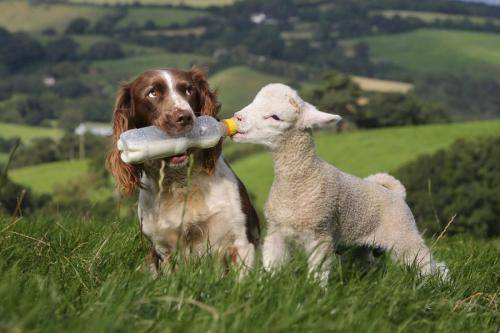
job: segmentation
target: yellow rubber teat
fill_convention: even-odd
[[[224,119],[221,121],[225,124],[227,132],[227,136],[231,136],[235,135],[238,131],[237,126],[237,124],[234,118],[230,118],[228,119]]]

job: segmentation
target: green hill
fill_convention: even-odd
[[[74,180],[86,173],[88,170],[88,160],[81,160],[79,161],[66,161],[49,163],[15,169],[9,172],[10,178],[14,181],[30,188],[36,193],[51,193],[57,185],[61,185],[69,181]]]
[[[244,106],[251,102],[259,90],[266,84],[274,82],[286,82],[285,78],[280,77],[259,72],[243,66],[229,68],[216,73],[214,76],[210,77],[210,84],[212,88],[216,88],[220,91],[219,95],[222,106],[222,115],[229,115],[240,109]]]
[[[368,43],[372,54],[376,59],[390,62],[394,64],[411,70],[431,73],[436,72],[447,72],[451,73],[464,72],[486,75],[490,75],[494,72],[500,73],[500,34],[430,29],[422,29],[410,32],[388,35],[358,38],[354,41],[364,41]]]
[[[159,52],[148,53],[117,60],[108,60],[96,61],[91,64],[91,73],[84,76],[90,81],[95,81],[105,85],[108,94],[114,96],[120,82],[133,79],[145,70],[171,67],[183,69],[190,69],[194,64],[199,65],[203,65],[208,59],[206,56],[188,53],[170,53],[161,51]]]
[[[31,126],[15,124],[5,123],[0,123],[0,137],[6,138],[10,138],[19,137],[24,141],[28,141],[34,138],[44,137],[48,137],[52,138],[57,139],[63,136],[63,132],[61,130],[54,128],[48,128]]]
[[[360,131],[344,134],[318,133],[315,140],[319,156],[344,171],[360,176],[366,176],[373,173],[393,171],[404,163],[413,160],[419,155],[432,152],[449,145],[458,138],[497,135],[500,131],[500,121],[484,121],[480,122],[459,123],[447,125],[436,125],[379,129],[381,130]],[[256,197],[256,205],[261,209],[267,197],[273,178],[273,168],[271,158],[267,152],[253,155],[247,158],[238,161],[231,166],[248,188]]]
[[[58,31],[63,31],[72,20],[79,17],[82,17],[94,22],[113,11],[109,8],[90,6],[70,5],[59,3],[44,4],[42,3],[34,4],[30,1],[20,0],[15,1],[9,0],[0,2],[0,25],[11,31],[18,31],[39,32],[45,29],[52,28]]]

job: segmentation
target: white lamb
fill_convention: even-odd
[[[448,272],[445,265],[434,260],[417,229],[413,215],[405,200],[405,188],[398,180],[387,174],[378,174],[362,179],[343,172],[316,156],[312,133],[313,126],[321,126],[339,121],[342,117],[318,111],[313,105],[303,101],[293,89],[283,84],[270,84],[261,89],[251,104],[235,114],[240,132],[233,137],[234,141],[261,144],[268,147],[273,157],[275,176],[265,209],[265,214],[268,224],[268,230],[263,247],[263,265],[267,271],[282,265],[289,256],[288,244],[292,241],[304,247],[309,259],[309,269],[323,284],[328,280],[334,244],[360,245],[390,250],[394,258],[408,265],[416,264],[422,275],[438,274],[445,279]]]

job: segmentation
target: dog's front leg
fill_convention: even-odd
[[[145,258],[145,262],[146,268],[151,274],[154,279],[155,279],[159,276],[161,272],[165,270],[166,266],[170,263],[170,251],[163,255],[160,255],[153,245],[151,245],[148,255]]]

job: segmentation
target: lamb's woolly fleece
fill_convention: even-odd
[[[319,158],[316,154],[311,130],[297,125],[305,117],[300,113],[311,112],[302,108],[293,125],[282,131],[271,151],[274,162],[275,177],[265,209],[265,214],[268,224],[268,235],[264,243],[263,258],[265,268],[269,269],[282,263],[288,256],[288,241],[295,241],[302,245],[310,255],[310,268],[313,270],[321,267],[319,277],[324,281],[328,276],[329,264],[333,246],[339,243],[365,245],[390,250],[395,258],[407,264],[416,264],[424,275],[440,272],[443,276],[447,274],[446,267],[434,261],[429,250],[417,229],[413,215],[405,200],[405,188],[398,180],[387,174],[378,174],[362,179],[343,172]],[[271,86],[275,96],[293,96],[295,103],[290,103],[289,98],[274,99],[271,108],[292,110],[293,104],[308,107],[292,89],[286,86],[274,84],[263,88],[259,94],[268,94]],[[240,117],[244,119],[254,112],[260,112],[267,108],[251,104],[241,111]],[[258,136],[261,131],[261,126],[248,126],[248,135]],[[286,118],[281,112],[278,116]]]

